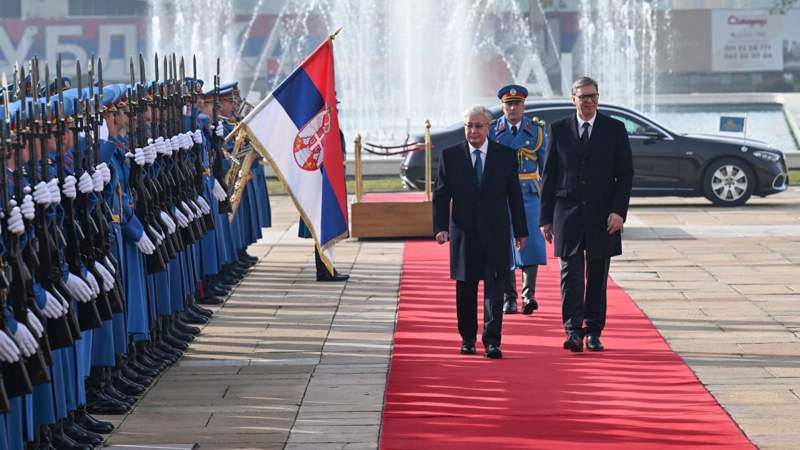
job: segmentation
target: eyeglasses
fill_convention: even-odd
[[[599,94],[595,93],[593,94],[588,94],[577,96],[576,97],[582,102],[591,101],[593,102],[598,100]]]
[[[488,124],[480,123],[474,123],[476,124],[471,123],[467,123],[463,126],[468,129],[474,129],[479,130],[484,128],[488,126]]]

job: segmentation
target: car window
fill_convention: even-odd
[[[646,136],[646,132],[648,128],[648,126],[640,121],[632,117],[615,112],[611,112],[605,111],[609,116],[620,121],[624,124],[629,136]]]

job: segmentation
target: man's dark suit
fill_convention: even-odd
[[[582,336],[584,318],[589,336],[599,336],[605,324],[606,308],[606,283],[610,257],[622,254],[621,233],[607,234],[608,215],[613,212],[625,219],[629,203],[633,174],[632,156],[627,133],[623,123],[597,112],[588,143],[585,147],[580,143],[577,118],[574,114],[551,124],[542,187],[540,225],[553,224],[555,255],[562,259],[562,316],[567,333]],[[584,288],[584,266],[586,270],[586,288]]]
[[[477,287],[479,279],[484,279],[484,326],[483,345],[500,345],[502,319],[503,285],[511,265],[510,220],[513,224],[514,235],[518,238],[528,236],[522,196],[517,174],[516,152],[505,146],[489,141],[480,190],[477,182],[468,144],[445,150],[441,156],[437,178],[433,193],[433,215],[434,235],[442,231],[450,231],[450,275],[456,282],[459,331],[464,341],[474,341],[477,333]]]

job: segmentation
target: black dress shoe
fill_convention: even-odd
[[[583,340],[578,336],[574,335],[570,335],[564,342],[563,347],[564,349],[569,350],[573,352],[583,352]]]
[[[90,415],[84,410],[80,410],[77,414],[75,420],[82,428],[95,433],[104,434],[110,434],[114,429],[113,423],[99,420]]]
[[[199,300],[199,303],[203,305],[219,305],[223,303],[224,299],[220,297],[208,295],[203,298]]]
[[[463,341],[461,346],[460,349],[460,354],[471,355],[476,353],[475,341],[471,342]]]
[[[494,359],[498,359],[502,358],[502,353],[499,346],[494,344],[490,344],[486,347],[485,356],[487,358]]]
[[[334,270],[334,276],[324,275],[320,276],[319,273],[315,279],[319,282],[341,282],[345,281],[349,279],[349,275],[340,273]]]
[[[143,385],[136,383],[128,379],[121,374],[117,374],[117,376],[113,377],[113,385],[115,389],[128,396],[138,396],[145,392],[145,388]]]
[[[506,314],[516,314],[517,312],[517,304],[516,300],[508,300],[510,301],[505,301],[503,307],[503,312]]]
[[[64,433],[58,432],[52,434],[52,442],[53,446],[59,450],[92,450],[93,446],[88,445],[79,443],[75,441]]]
[[[99,446],[103,442],[103,438],[99,435],[83,429],[83,428],[76,424],[73,423],[68,425],[64,424],[64,433],[71,439],[80,444],[89,445],[93,447]]]
[[[96,400],[87,403],[86,408],[87,411],[92,414],[107,415],[119,415],[127,413],[130,409],[130,407],[120,402],[96,399]]]
[[[133,382],[146,387],[152,384],[153,378],[139,374],[132,370],[127,367],[123,367],[120,371],[121,375],[127,379]]]
[[[203,307],[195,303],[188,308],[192,310],[192,311],[196,313],[204,316],[208,318],[212,317],[213,315],[213,311]]]
[[[190,325],[179,320],[173,320],[173,326],[177,329],[184,333],[188,333],[191,334],[196,335],[200,333],[200,328]]]
[[[529,315],[533,314],[533,312],[539,308],[538,304],[535,299],[531,299],[531,300],[527,302],[523,301],[523,309],[522,314],[525,315]]]
[[[586,344],[587,350],[591,352],[600,352],[604,351],[604,347],[600,340],[599,336],[588,336]]]

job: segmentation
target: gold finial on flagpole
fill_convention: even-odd
[[[339,27],[334,33],[329,36],[330,39],[332,40],[336,39],[335,38],[339,33],[342,29],[342,27]]]

